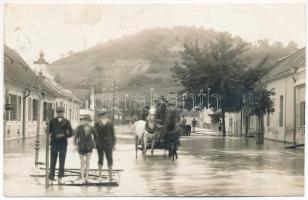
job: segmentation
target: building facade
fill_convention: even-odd
[[[261,79],[261,83],[265,85],[268,90],[272,90],[276,93],[273,97],[275,110],[273,113],[264,115],[264,138],[276,141],[298,144],[303,144],[305,139],[305,84],[306,80],[305,53],[305,48],[303,48],[290,55],[280,59],[271,66],[269,72]],[[254,136],[260,127],[256,116],[248,116],[243,108],[241,112],[235,113],[230,113],[226,114],[226,130],[229,135],[240,136],[238,135]]]
[[[30,66],[23,60],[21,56],[12,49],[5,45],[4,50],[4,96],[3,96],[5,104],[4,121],[4,139],[6,140],[26,138],[36,136],[37,132],[40,134],[44,134],[44,129],[46,126],[46,121],[55,116],[55,108],[60,105],[65,106],[65,117],[72,121],[72,126],[76,126],[79,121],[79,107],[81,103],[79,99],[75,98],[70,91],[66,90],[54,81],[52,77],[45,71],[43,66],[47,65],[48,63],[44,61],[43,53],[35,63],[37,70],[32,70]]]
[[[305,117],[305,75],[306,71],[305,62],[305,47],[284,58],[279,60],[272,66],[270,71],[262,79],[262,83],[266,85],[269,90],[273,90],[275,94],[273,98],[275,103],[274,104],[275,112],[271,114],[267,114],[264,118],[265,125],[264,129],[265,133],[264,137],[273,140],[298,144],[304,143]]]
[[[240,112],[236,113],[225,113],[225,125],[226,135],[237,136],[242,136],[243,132],[242,117],[242,113]]]

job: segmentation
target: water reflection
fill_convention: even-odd
[[[210,136],[195,136],[182,138],[179,153],[179,159],[174,162],[164,157],[164,152],[160,150],[155,151],[155,156],[149,155],[144,162],[140,151],[138,160],[135,159],[134,139],[126,134],[124,138],[118,136],[116,151],[114,152],[115,168],[124,168],[119,187],[50,187],[46,192],[43,179],[29,177],[34,159],[34,140],[7,142],[5,146],[4,169],[4,187],[5,193],[11,196],[134,196],[151,196],[155,195],[162,196],[170,195],[174,196],[181,195],[192,196],[196,195],[209,196],[271,196],[302,195],[304,190],[304,150],[285,149],[284,144],[265,140],[265,145],[257,146],[253,138],[225,138]],[[78,154],[74,150],[70,143],[67,161],[67,167],[79,167]],[[97,157],[94,151],[91,162],[91,168],[97,168]],[[40,158],[44,158],[44,137],[42,139]],[[18,190],[15,188],[23,188]]]

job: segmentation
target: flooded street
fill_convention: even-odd
[[[124,170],[121,174],[120,185],[116,187],[107,187],[85,186],[81,187],[67,186],[52,186],[45,191],[44,184],[44,178],[34,178],[30,176],[34,168],[34,139],[11,141],[6,142],[4,160],[4,192],[6,196],[151,196],[155,195],[164,196],[168,195],[175,196],[179,195],[194,196],[295,196],[304,194],[304,149],[285,149],[283,143],[274,142],[266,140],[264,145],[256,146],[254,138],[225,137],[215,136],[204,133],[181,138],[181,145],[178,152],[179,159],[174,162],[163,157],[163,151],[159,150],[154,152],[155,156],[150,156],[150,150],[146,161],[142,159],[141,152],[138,152],[139,158],[135,158],[134,140],[132,135],[127,127],[116,127],[117,140],[116,149],[114,153],[114,168]],[[79,167],[79,161],[78,154],[71,142],[68,147],[66,163],[66,168],[74,168]],[[97,154],[94,150],[91,161],[91,168],[97,168]],[[45,151],[40,149],[40,161],[44,161]],[[46,146],[42,142],[41,149]]]

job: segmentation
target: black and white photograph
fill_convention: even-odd
[[[7,1],[2,3],[3,17],[1,79],[2,110],[2,196],[7,197],[197,197],[217,198],[224,197],[293,197],[305,199],[305,148],[306,48],[306,1],[192,1],[76,1]]]

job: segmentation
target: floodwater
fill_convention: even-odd
[[[223,137],[202,134],[181,138],[181,145],[178,152],[179,160],[173,161],[163,157],[163,151],[157,149],[151,157],[149,150],[147,158],[144,162],[140,151],[138,159],[135,158],[134,141],[128,127],[116,127],[117,143],[114,155],[114,168],[124,170],[121,174],[120,185],[116,187],[108,186],[51,186],[46,190],[44,186],[44,178],[34,178],[29,176],[34,170],[34,139],[6,142],[4,150],[4,196],[17,196],[304,196],[304,149],[285,149],[283,143],[267,141],[261,146],[256,146],[253,138]],[[66,168],[79,168],[79,159],[78,154],[70,142],[67,155]],[[97,154],[94,150],[91,161],[91,168],[97,168]],[[45,161],[44,143],[42,141],[40,153],[40,161]]]

